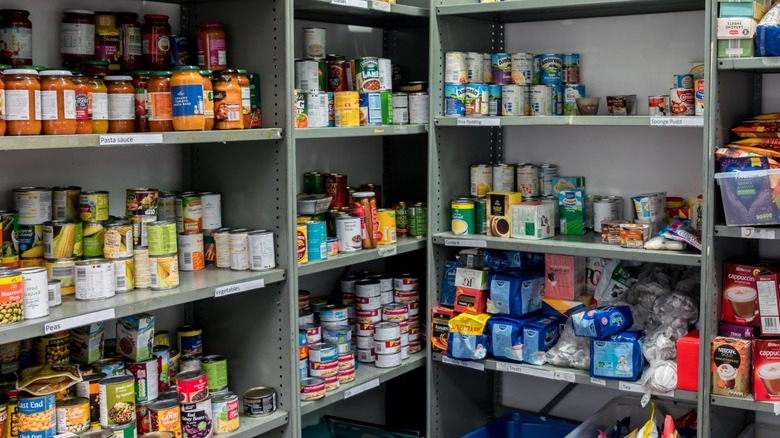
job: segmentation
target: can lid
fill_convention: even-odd
[[[56,404],[57,408],[64,407],[71,407],[83,405],[90,403],[89,399],[81,397],[68,397],[57,401]]]
[[[245,391],[243,395],[244,399],[251,399],[262,398],[276,395],[276,391],[272,388],[266,387],[254,387],[256,388],[251,388]],[[303,379],[300,383],[303,384]]]
[[[229,391],[224,393],[212,395],[212,403],[222,403],[230,401],[237,400],[238,399],[237,394]]]
[[[149,410],[157,411],[170,409],[178,405],[178,400],[167,399],[153,402],[148,406]]]

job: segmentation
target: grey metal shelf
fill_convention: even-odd
[[[62,305],[50,309],[50,313],[47,317],[22,321],[18,323],[0,326],[0,343],[13,342],[46,334],[46,326],[62,323],[64,328],[71,328],[63,321],[79,319],[80,325],[159,309],[196,301],[215,296],[215,290],[222,287],[236,285],[247,282],[258,282],[262,280],[265,285],[281,282],[287,277],[283,269],[273,269],[265,271],[234,271],[209,267],[203,270],[192,272],[180,272],[180,287],[168,290],[156,291],[144,289],[118,294],[110,299],[93,301],[76,301],[73,296],[63,298]]]
[[[252,438],[288,424],[289,420],[289,414],[286,410],[278,409],[270,415],[259,417],[250,417],[240,414],[240,427],[236,432],[220,435],[225,438]]]
[[[298,275],[300,276],[313,274],[365,262],[379,259],[422,249],[426,247],[426,239],[419,239],[411,237],[399,237],[396,244],[392,245],[380,245],[377,249],[363,250],[352,253],[339,254],[322,261],[311,262],[304,264],[298,266]]]
[[[438,0],[436,6],[436,14],[464,16],[490,21],[517,22],[562,19],[611,16],[701,10],[705,10],[705,2],[701,0],[684,0],[680,1],[670,0],[530,0],[481,3],[477,0],[454,0],[446,1]]]
[[[702,128],[705,120],[700,116],[666,117],[597,115],[599,116],[510,116],[488,117],[457,117],[439,116],[435,118],[435,125],[440,126],[461,126],[465,127],[478,126],[619,126],[674,128],[678,127],[693,128]]]
[[[428,132],[428,124],[418,124],[416,125],[393,125],[371,126],[352,127],[342,128],[314,128],[296,129],[294,133],[295,139],[313,139],[332,138],[355,137],[365,137],[388,136],[403,135],[422,134]]]
[[[283,135],[282,128],[265,128],[262,129],[198,131],[188,131],[157,133],[139,133],[114,135],[110,134],[101,135],[97,134],[71,135],[0,137],[0,150],[23,150],[69,148],[113,147],[134,146],[145,146],[161,144],[177,144],[218,143],[248,141],[273,140],[281,139]],[[101,145],[101,137],[118,139],[116,144]],[[129,142],[120,144],[120,139]]]
[[[428,1],[409,0],[402,3],[386,4],[372,0],[294,0],[294,7],[295,19],[303,19],[324,22],[380,27],[422,26],[427,25],[427,20],[429,16]]]
[[[456,247],[477,247],[501,250],[519,251],[600,257],[645,262],[697,266],[701,263],[701,254],[689,251],[665,251],[623,248],[618,245],[611,245],[602,243],[600,234],[589,232],[582,236],[556,236],[550,239],[534,240],[527,240],[491,237],[482,235],[460,236],[455,235],[451,232],[444,232],[433,235],[433,244]]]
[[[765,412],[777,414],[780,414],[780,403],[772,402],[763,402],[755,401],[752,395],[745,398],[737,398],[715,395],[711,395],[711,401],[712,405],[717,406],[733,408],[758,412]]]
[[[455,361],[446,358],[441,354],[435,352],[432,356],[433,361],[445,363],[455,366],[463,366],[479,370],[481,365],[486,370],[520,374],[545,379],[611,389],[634,393],[644,393],[644,387],[636,382],[625,382],[616,380],[592,378],[587,371],[546,365],[541,366],[488,359],[479,362]],[[697,392],[677,390],[666,394],[654,394],[654,396],[682,401],[697,402]]]
[[[378,386],[387,381],[421,367],[425,365],[427,352],[422,350],[422,352],[413,354],[398,367],[390,368],[378,368],[369,364],[359,364],[356,371],[356,378],[353,382],[341,385],[337,390],[328,393],[325,398],[314,401],[301,403],[300,411],[301,415],[306,415],[324,408],[332,404],[366,391]]]
[[[780,72],[780,57],[753,57],[749,58],[717,58],[717,68],[720,70],[732,70],[759,73],[775,73]]]
[[[780,239],[780,227],[759,227],[737,226],[715,225],[714,228],[714,233],[716,237],[753,239],[768,240],[776,240]]]

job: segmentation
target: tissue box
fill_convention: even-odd
[[[700,339],[699,330],[694,330],[676,341],[677,349],[678,389],[697,392],[698,388],[699,368],[700,364],[699,357],[699,346]]]
[[[458,312],[473,314],[478,314],[485,313],[487,296],[488,284],[488,271],[463,268],[457,268],[455,282],[456,292],[454,309]]]
[[[510,205],[522,203],[522,194],[518,192],[488,192],[487,197],[487,236],[510,237],[511,211]]]
[[[585,257],[563,255],[545,254],[545,297],[570,300],[574,300],[578,298],[584,290],[585,282]]]
[[[561,235],[583,235],[585,232],[585,194],[584,190],[561,190],[558,195],[559,205],[559,213],[560,229]]]
[[[634,331],[628,331],[610,336],[603,340],[591,339],[591,377],[635,381],[640,377],[643,370],[644,358],[641,347],[644,336],[642,332]]]
[[[738,39],[744,39],[753,38],[755,35],[757,23],[753,18],[718,18],[717,23],[717,37],[719,40]]]
[[[541,239],[549,238],[554,236],[554,210],[557,206],[551,203],[535,202],[525,202],[511,206],[511,238]]]
[[[560,319],[554,316],[544,316],[528,321],[523,327],[523,361],[529,363],[539,365],[545,364],[544,353],[555,345],[559,337],[560,332],[559,329]]]
[[[717,42],[717,58],[736,58],[755,57],[755,48],[754,39],[731,39],[725,40],[719,39]]]

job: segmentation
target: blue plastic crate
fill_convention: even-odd
[[[422,436],[420,432],[405,430],[391,430],[383,426],[362,422],[329,416],[325,416],[322,422],[316,425],[305,428],[302,432],[303,438],[364,438],[368,437],[375,438],[417,438]]]
[[[462,438],[563,438],[575,429],[579,423],[566,420],[544,417],[527,413],[517,412],[505,415],[494,421],[480,428],[462,436]]]

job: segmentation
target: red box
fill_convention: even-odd
[[[454,310],[457,312],[472,314],[479,314],[486,313],[487,290],[479,290],[460,286],[456,286],[456,292]]]
[[[544,296],[547,298],[552,298],[568,300],[577,300],[585,290],[586,261],[584,256],[574,256],[550,254],[545,254],[545,287]]]
[[[677,340],[677,351],[678,389],[692,391],[698,391],[699,371],[700,366],[699,355],[699,331],[695,330]]]
[[[722,291],[722,320],[724,321],[760,327],[762,336],[780,336],[780,307],[778,303],[778,289],[780,266],[771,262],[759,262],[751,264],[744,264],[729,262],[724,264],[724,277]]]
[[[776,402],[780,401],[780,340],[770,339],[757,339],[753,339],[753,393],[756,401],[771,401]]]

